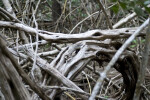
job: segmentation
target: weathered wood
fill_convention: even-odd
[[[29,77],[23,70],[14,57],[9,51],[6,46],[4,41],[0,36],[0,47],[5,55],[9,58],[11,62],[14,67],[18,72],[19,74],[23,79],[31,88],[32,89],[44,100],[50,100],[50,99],[42,90],[38,85],[35,85],[37,84],[33,82]],[[29,99],[24,99],[27,100]]]
[[[5,54],[4,51],[3,53],[0,45],[0,84],[1,92],[3,93],[5,100],[31,100],[31,98],[28,91],[27,90],[24,85],[18,73],[14,67],[14,66],[10,60]]]
[[[56,33],[40,30],[36,30],[36,29],[20,23],[10,22],[4,21],[0,21],[0,26],[3,27],[7,27],[16,29],[21,30],[27,32],[32,35],[34,35],[38,34],[39,36],[40,37],[47,41],[52,42],[63,43],[61,42],[65,43],[69,43],[76,42],[83,40],[100,40],[111,39],[126,38],[128,37],[139,28],[137,27],[129,28],[125,28],[109,30],[96,30],[86,31],[88,32],[77,34],[79,35],[74,34],[70,34]]]

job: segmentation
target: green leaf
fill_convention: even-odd
[[[133,40],[133,43],[137,43],[137,41],[135,40]]]
[[[147,12],[150,14],[150,8],[149,8],[145,6],[144,6]]]
[[[141,40],[142,43],[146,42],[145,41],[145,39]]]
[[[135,6],[135,2],[131,1],[127,4],[131,7],[134,7]]]
[[[104,96],[104,98],[108,98],[108,96]]]
[[[117,4],[118,5],[114,5],[111,9],[117,14],[119,10],[119,5]]]
[[[142,10],[143,9],[137,6],[133,8],[135,9],[134,10],[138,16],[140,16],[144,15],[144,11]]]
[[[127,9],[127,7],[126,3],[120,2],[119,3],[122,9]]]
[[[133,48],[137,46],[136,45],[132,45],[129,47]]]

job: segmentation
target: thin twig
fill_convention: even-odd
[[[106,20],[110,29],[113,29],[112,25],[109,19],[109,17],[106,12],[104,6],[103,8],[103,3],[102,5],[101,0],[97,0],[98,3],[100,8],[101,8],[106,18]]]

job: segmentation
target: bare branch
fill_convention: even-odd
[[[84,40],[98,40],[113,39],[117,39],[121,37],[124,38],[122,37],[126,38],[129,37],[132,33],[136,31],[139,28],[133,27],[135,28],[126,28],[110,30],[95,30],[87,31],[87,32],[76,35],[77,34],[70,34],[56,33],[45,31],[40,30],[36,30],[36,29],[20,23],[8,22],[4,21],[0,21],[0,26],[3,27],[8,27],[20,30],[22,30],[29,33],[29,34],[34,35],[38,34],[39,36],[40,37],[46,40],[46,41],[55,42],[61,43],[62,42],[67,43],[65,42],[69,43],[70,41],[70,43],[79,41]]]

